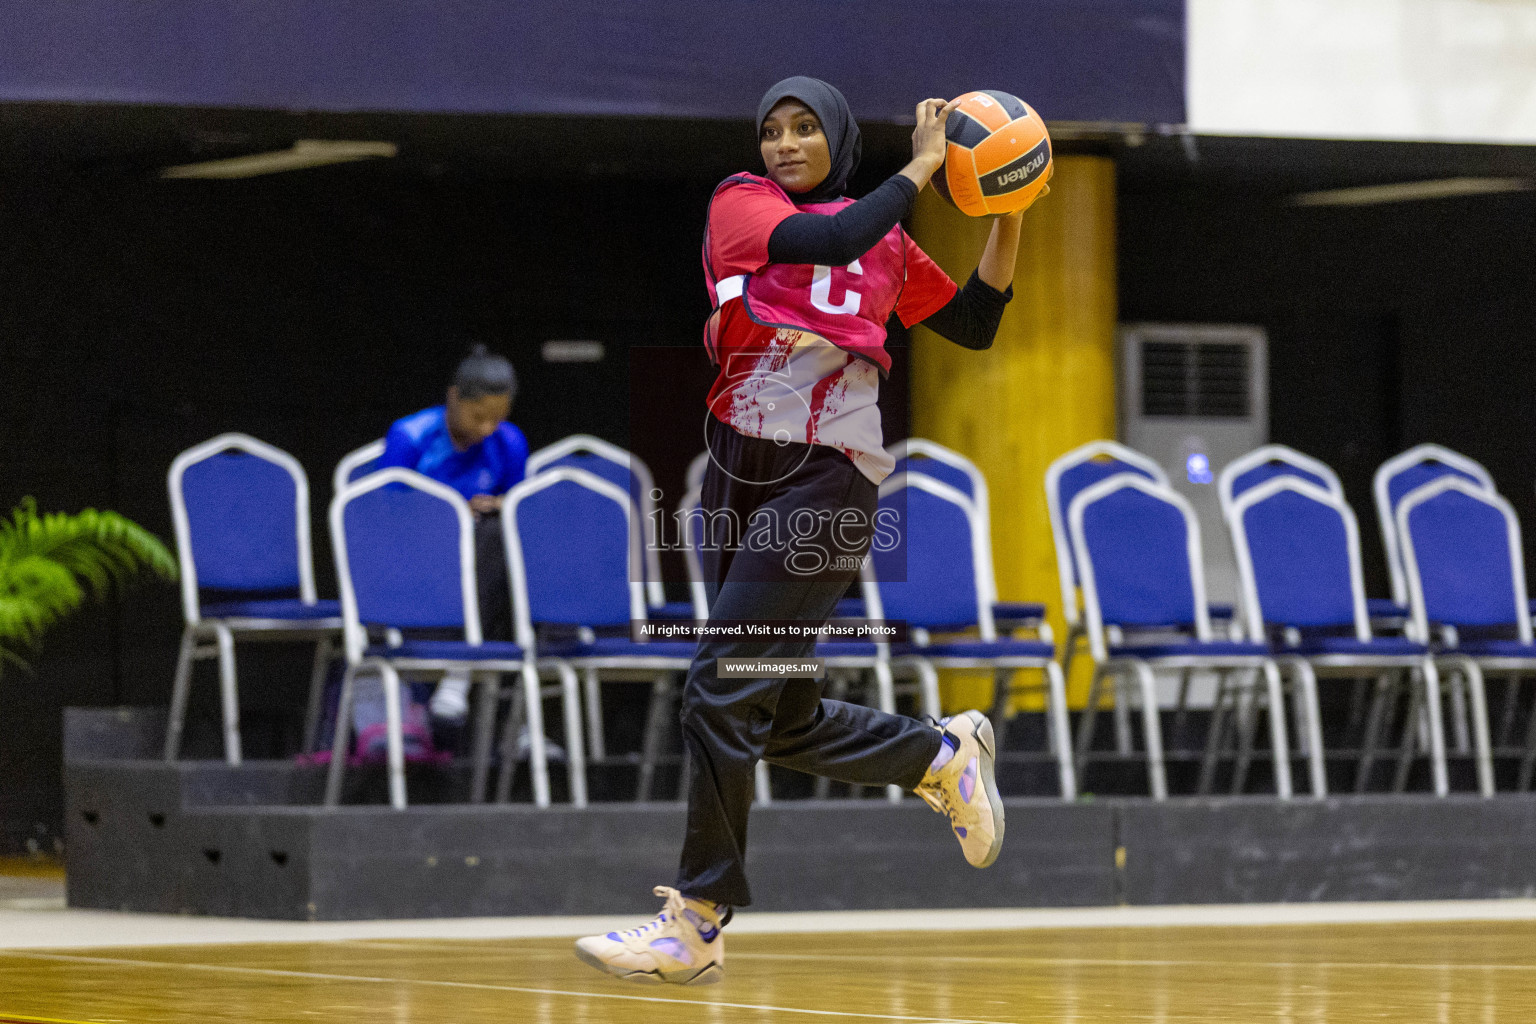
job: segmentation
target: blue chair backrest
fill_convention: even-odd
[[[186,512],[198,586],[239,591],[298,590],[301,580],[298,529],[299,483],[286,467],[245,451],[227,449],[186,466],[179,483]]]
[[[1329,482],[1319,475],[1308,470],[1285,461],[1271,460],[1254,467],[1240,474],[1233,479],[1231,496],[1235,499],[1246,492],[1272,479],[1287,477],[1293,477],[1304,480],[1326,490],[1329,486]]]
[[[663,539],[655,536],[657,497],[653,476],[643,460],[622,448],[590,435],[572,435],[530,454],[528,465],[529,476],[560,468],[579,469],[615,485],[628,494],[640,517],[640,532],[646,539],[641,548],[641,571],[644,575],[647,603],[653,607],[663,606],[666,598],[658,555]]]
[[[1306,492],[1281,474],[1282,483],[1254,494],[1253,501],[1236,503],[1236,525],[1242,534],[1233,538],[1240,562],[1246,555],[1255,599],[1265,624],[1300,627],[1358,627],[1357,612],[1363,610],[1363,595],[1358,593],[1358,532],[1352,531],[1347,509],[1327,501],[1327,492],[1319,485]]]
[[[339,461],[332,475],[333,493],[338,493],[348,485],[375,471],[379,461],[386,449],[385,439],[380,438],[349,452]]]
[[[474,549],[472,535],[464,549],[463,525],[457,505],[446,497],[409,483],[391,483],[357,494],[339,496],[346,558],[346,571],[362,624],[404,628],[465,628],[464,558],[474,572]]]
[[[1398,513],[1411,594],[1416,576],[1427,622],[1467,626],[1517,625],[1527,618],[1525,589],[1518,545],[1518,524],[1506,501],[1474,484],[1432,483],[1405,496]]]
[[[630,549],[634,538],[620,486],[567,466],[552,483],[548,476],[561,467],[547,468],[514,489],[507,497],[502,514],[507,543],[519,546],[526,594],[519,597],[518,614],[533,623],[553,623],[596,627],[626,625],[632,617],[631,586],[635,552]]]
[[[1472,474],[1442,462],[1431,460],[1415,464],[1396,474],[1387,481],[1387,490],[1391,506],[1394,510],[1406,495],[1424,485],[1445,476],[1452,476],[1481,486],[1481,482]]]
[[[1197,605],[1189,551],[1190,531],[1195,528],[1170,494],[1151,493],[1132,487],[1122,487],[1095,498],[1092,493],[1083,493],[1081,511],[1083,551],[1079,555],[1079,566],[1085,558],[1092,568],[1092,583],[1103,624],[1129,626],[1185,626],[1197,621]],[[1086,589],[1090,584],[1087,579],[1079,579]]]
[[[373,472],[377,466],[378,459],[373,459],[360,462],[348,468],[346,483],[351,483]]]
[[[960,468],[934,458],[918,455],[908,455],[896,461],[893,473],[908,472],[919,473],[943,482],[967,497],[974,499],[973,482],[969,474]]]
[[[1400,604],[1410,604],[1410,599],[1397,518],[1398,508],[1405,497],[1422,486],[1440,479],[1460,480],[1491,492],[1496,491],[1496,486],[1485,468],[1470,458],[1435,444],[1419,444],[1385,461],[1373,476],[1373,495],[1390,574],[1393,600]]]
[[[923,628],[976,624],[979,606],[972,536],[972,512],[964,495],[947,485],[914,474],[889,478],[878,503],[881,516],[870,555],[885,617]]]
[[[1131,473],[1149,480],[1155,480],[1154,476],[1144,468],[1112,457],[1103,457],[1080,463],[1064,471],[1057,481],[1059,507],[1065,512],[1079,493],[1098,482],[1120,473]]]
[[[1155,482],[1155,477],[1144,468],[1113,457],[1101,457],[1080,463],[1064,471],[1058,479],[1057,484],[1059,507],[1064,518],[1077,495],[1091,486],[1120,473],[1130,473]],[[1066,537],[1069,557],[1075,566],[1076,553],[1069,528]]]
[[[1067,621],[1075,627],[1080,626],[1076,544],[1069,522],[1069,511],[1072,503],[1082,491],[1110,477],[1123,473],[1129,473],[1160,484],[1167,484],[1165,471],[1148,457],[1117,442],[1099,439],[1079,446],[1054,459],[1047,468],[1045,478],[1047,505],[1062,597],[1062,608]]]
[[[620,488],[637,500],[638,496],[637,490],[638,482],[635,475],[628,466],[613,460],[587,452],[574,452],[552,460],[540,467],[540,472],[563,467],[583,470],[609,482]]]

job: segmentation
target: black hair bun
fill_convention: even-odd
[[[517,384],[516,374],[510,362],[503,356],[490,352],[484,343],[475,343],[469,355],[460,362],[455,372],[452,382],[460,398],[473,399],[488,395],[505,395],[515,399]]]

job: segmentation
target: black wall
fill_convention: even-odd
[[[1484,463],[1528,526],[1536,523],[1536,394],[1536,192],[1355,207],[1299,207],[1285,202],[1292,191],[1253,181],[1239,184],[1131,184],[1119,196],[1119,259],[1121,320],[1258,323],[1269,335],[1271,439],[1319,457],[1339,471],[1360,522],[1370,593],[1385,597],[1389,591],[1371,493],[1371,476],[1382,461],[1416,443],[1438,442]],[[1405,180],[1435,176],[1409,171]]]
[[[338,168],[238,182],[6,182],[0,196],[0,351],[0,510],[29,494],[45,509],[114,508],[171,540],[164,474],[176,452],[224,430],[242,430],[292,452],[309,473],[315,514],[316,566],[322,594],[334,595],[334,574],[323,525],[332,468],[343,453],[381,434],[397,416],[439,401],[467,337],[482,337],[514,360],[523,380],[513,417],[535,448],[577,430],[628,443],[630,346],[695,344],[707,306],[695,262],[709,182],[656,183],[439,180],[399,175],[385,168]],[[38,788],[57,791],[58,707],[72,704],[164,702],[172,672],[180,614],[175,587],[149,582],[112,610],[93,609],[49,636],[31,675],[7,669],[0,686],[0,821],[10,822],[0,849],[57,814]],[[254,649],[240,653],[247,741],[252,755],[275,754],[292,739],[302,688],[303,652]],[[606,342],[607,358],[596,364],[546,364],[538,357],[542,340],[585,337]],[[211,676],[202,677],[194,713],[213,710]]]

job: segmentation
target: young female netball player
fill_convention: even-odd
[[[723,181],[710,201],[703,261],[714,307],[704,341],[721,372],[709,396],[711,462],[703,484],[704,521],[740,523],[746,536],[708,537],[701,549],[713,624],[765,619],[824,624],[852,580],[874,532],[878,485],[894,467],[883,446],[877,400],[880,376],[890,369],[884,326],[893,311],[908,326],[920,322],[969,349],[990,347],[1011,291],[1019,233],[1019,214],[997,218],[976,271],[961,290],[906,236],[899,223],[944,159],[944,124],[955,104],[932,98],[917,105],[911,162],[857,203],[842,196],[860,155],[860,132],[840,91],[814,78],[794,77],[772,86],[759,105],[757,123],[765,175],[737,174]],[[813,655],[813,640],[701,640],[684,689],[682,723],[692,765],[686,835],[676,887],[657,887],[666,909],[645,927],[578,940],[577,956],[596,967],[624,978],[694,984],[718,981],[723,970],[722,924],[751,900],[743,864],[756,761],[761,760],[853,784],[910,788],[949,817],[967,860],[981,868],[994,862],[1003,839],[1003,807],[994,784],[991,727],[980,711],[968,711],[936,726],[821,697],[818,680],[721,678],[716,667],[720,658],[793,658]]]

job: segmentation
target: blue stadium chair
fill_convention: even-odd
[[[684,620],[692,618],[692,602],[670,602],[666,600],[659,559],[660,539],[655,536],[657,521],[657,492],[651,472],[645,462],[629,451],[590,435],[578,434],[569,436],[530,454],[527,464],[527,475],[531,477],[552,468],[563,467],[582,469],[623,489],[631,496],[643,523],[645,540],[642,565],[646,602],[652,617]]]
[[[246,435],[228,432],[180,453],[169,468],[168,486],[180,563],[184,627],[173,687],[164,753],[167,762],[178,758],[194,661],[216,657],[219,663],[225,756],[229,764],[238,765],[242,759],[234,640],[310,641],[316,643],[304,739],[306,752],[314,744],[324,680],[342,625],[339,603],[316,599],[311,549],[308,481],[302,466],[287,453]],[[203,589],[218,590],[218,601],[203,603]]]
[[[1438,675],[1427,645],[1402,637],[1374,637],[1364,593],[1358,528],[1354,515],[1338,493],[1298,476],[1278,474],[1239,493],[1230,506],[1228,521],[1237,560],[1250,637],[1275,637],[1276,661],[1295,678],[1305,716],[1305,748],[1310,757],[1312,795],[1326,796],[1322,737],[1316,693],[1317,676],[1357,678],[1364,672],[1379,674],[1390,685],[1378,686],[1357,771],[1356,790],[1363,791],[1369,778],[1382,712],[1399,691],[1391,682],[1405,672],[1416,675],[1394,789],[1402,790],[1419,724],[1419,708],[1426,710],[1430,737],[1431,768],[1437,796],[1447,792]]]
[[[333,472],[333,495],[339,493],[349,484],[373,471],[379,458],[383,455],[386,445],[385,439],[379,438],[364,445],[346,454],[338,463]]]
[[[1519,675],[1536,672],[1536,656],[1518,517],[1510,503],[1493,491],[1458,475],[1443,475],[1406,494],[1397,505],[1396,518],[1412,610],[1413,633],[1417,638],[1435,642],[1437,661],[1467,680],[1478,756],[1479,787],[1484,796],[1494,793],[1484,676],[1490,674],[1509,678],[1502,734],[1506,734],[1515,711]],[[1528,789],[1536,762],[1536,717],[1534,713],[1521,762],[1518,787]]]
[[[599,629],[625,628],[648,621],[641,567],[640,523],[628,490],[583,469],[555,465],[530,476],[505,496],[501,513],[513,594],[517,640],[530,654],[588,674],[591,681],[604,672],[645,673],[653,678],[652,703],[641,762],[637,799],[648,799],[662,724],[661,709],[674,689],[671,677],[688,669],[697,645],[692,641],[638,642],[629,635],[596,635]],[[534,625],[575,628],[578,640],[540,645]],[[568,705],[566,724],[568,741],[579,744],[582,728],[578,711]],[[504,759],[496,797],[505,800],[511,784],[510,759]],[[594,708],[595,683],[589,688],[588,723],[601,717],[601,707]],[[515,737],[516,715],[508,719],[506,745]],[[594,761],[607,751],[594,750]],[[570,686],[573,694],[576,685],[573,671]]]
[[[1396,507],[1408,493],[1424,484],[1448,475],[1463,479],[1490,492],[1498,491],[1491,476],[1481,464],[1449,449],[1433,444],[1420,444],[1386,461],[1377,470],[1373,479],[1373,495],[1388,567],[1393,602],[1406,608],[1409,603],[1408,588],[1396,524]]]
[[[1269,444],[1240,456],[1224,468],[1218,478],[1218,493],[1223,520],[1229,520],[1234,500],[1248,490],[1276,477],[1289,476],[1310,482],[1343,501],[1345,497],[1343,486],[1336,473],[1324,463],[1285,445]],[[1408,614],[1407,606],[1390,599],[1366,598],[1369,615],[1385,626],[1399,626],[1406,621]]]
[[[1214,639],[1205,595],[1201,541],[1195,510],[1179,493],[1138,473],[1125,472],[1108,477],[1080,491],[1068,507],[1067,518],[1084,605],[1083,616],[1095,670],[1078,737],[1078,772],[1090,757],[1094,723],[1105,678],[1114,683],[1118,706],[1122,695],[1135,694],[1141,697],[1150,788],[1155,800],[1167,797],[1155,669],[1259,672],[1266,687],[1255,692],[1254,699],[1267,699],[1276,794],[1286,800],[1292,792],[1281,677],[1264,643]],[[1121,743],[1118,753],[1130,754],[1129,743]],[[1134,679],[1136,690],[1123,685]],[[1221,687],[1230,685],[1224,674]]]
[[[466,501],[454,490],[413,471],[395,467],[373,473],[345,487],[331,502],[329,520],[342,598],[348,668],[344,675],[325,797],[326,807],[339,803],[351,725],[354,684],[359,675],[378,674],[384,687],[387,729],[387,755],[390,801],[395,808],[406,807],[400,685],[400,672],[439,674],[462,671],[481,686],[474,750],[472,800],[483,800],[500,678],[502,673],[520,673],[530,700],[535,801],[542,807],[549,802],[537,677],[531,660],[517,643],[483,640],[478,606],[473,518]],[[406,631],[453,632],[453,639],[411,637]],[[384,631],[389,642],[377,645],[370,640],[369,629]],[[580,745],[570,753],[573,774],[580,768]]]
[[[1048,467],[1045,479],[1048,517],[1051,526],[1063,603],[1063,614],[1068,626],[1067,637],[1060,654],[1064,672],[1070,676],[1072,662],[1080,645],[1086,639],[1071,539],[1066,517],[1072,499],[1083,489],[1116,473],[1129,472],[1163,484],[1168,484],[1167,475],[1161,466],[1145,455],[1117,442],[1101,440],[1085,444],[1059,457]],[[1119,749],[1130,750],[1130,722],[1120,702],[1115,707],[1115,725]],[[1232,608],[1228,605],[1211,605],[1211,617],[1231,622]]]
[[[978,527],[985,550],[983,583],[997,629],[1007,632],[1019,628],[1041,630],[1044,626],[1043,639],[1050,640],[1049,628],[1045,623],[1046,608],[1043,604],[1032,602],[1002,602],[998,600],[993,557],[989,491],[985,476],[973,462],[961,454],[930,440],[911,438],[892,444],[887,450],[895,460],[894,472],[920,473],[947,484],[966,496],[978,512]]]
[[[998,637],[986,586],[986,547],[982,517],[973,502],[957,489],[924,474],[903,471],[887,478],[880,487],[880,509],[896,513],[886,532],[894,536],[894,544],[877,541],[866,564],[866,579],[878,585],[870,595],[872,617],[905,621],[912,631],[912,642],[892,648],[893,666],[917,672],[926,713],[937,716],[937,668],[992,670],[997,681],[991,714],[1000,758],[1003,754],[1007,713],[1013,694],[1022,688],[1015,680],[1018,669],[1034,669],[1043,672],[1049,740],[1057,764],[1063,799],[1075,798],[1076,788],[1067,715],[1064,678],[1050,642]],[[967,635],[936,640],[932,634],[963,632]]]
[[[1138,474],[1151,481],[1166,485],[1169,479],[1161,466],[1147,456],[1114,441],[1100,440],[1087,443],[1060,456],[1048,466],[1045,477],[1048,516],[1053,537],[1062,592],[1063,614],[1069,626],[1082,636],[1075,553],[1068,526],[1067,513],[1073,499],[1084,489],[1102,480],[1120,473]]]
[[[1099,440],[1082,445],[1060,456],[1048,466],[1045,478],[1048,517],[1052,532],[1062,598],[1063,615],[1068,627],[1068,635],[1060,653],[1064,672],[1069,674],[1078,646],[1086,637],[1080,604],[1075,555],[1067,521],[1067,511],[1076,495],[1098,481],[1123,472],[1138,474],[1149,480],[1166,485],[1168,481],[1165,471],[1152,459],[1118,442]]]

